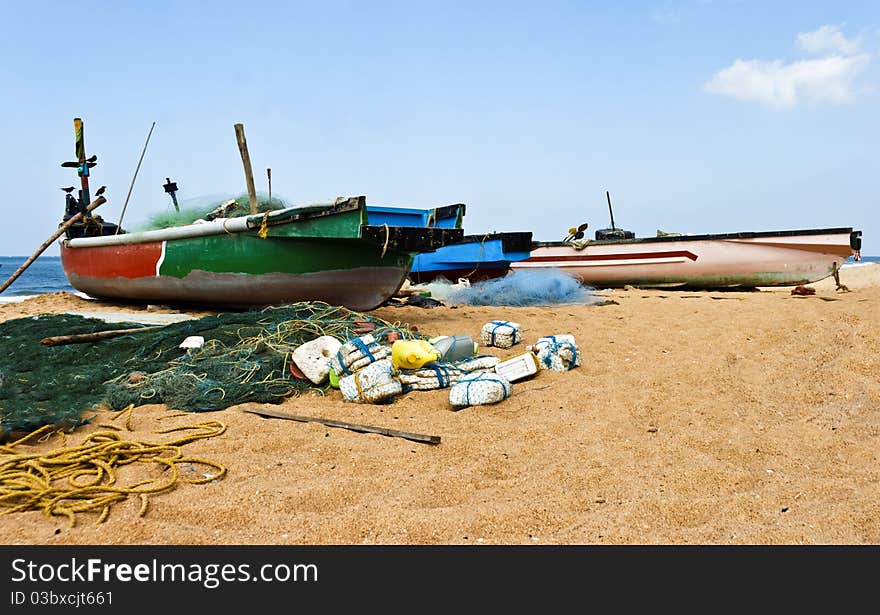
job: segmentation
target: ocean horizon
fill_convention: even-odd
[[[0,296],[0,303],[19,302],[30,297],[48,293],[67,292],[84,297],[88,296],[73,288],[68,282],[63,270],[60,256],[39,256]],[[29,257],[25,256],[0,256],[0,281],[6,281]],[[880,262],[880,256],[862,256],[859,261],[854,261],[850,256],[841,268],[857,267]]]
[[[39,256],[0,296],[0,303],[6,303],[20,301],[32,296],[48,293],[61,292],[67,292],[81,294],[69,285],[61,264],[61,256]],[[0,261],[0,279],[4,282],[30,257],[26,256],[1,256]]]

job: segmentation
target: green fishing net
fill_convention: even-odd
[[[122,325],[69,314],[47,315],[0,322],[0,434],[16,430],[32,430],[46,424],[79,425],[83,411],[104,404],[117,411],[131,404],[163,403],[174,409],[197,412],[223,409],[244,402],[276,403],[310,389],[327,390],[294,376],[290,369],[292,352],[297,346],[325,334],[344,341],[370,332],[381,344],[392,331],[402,339],[424,338],[406,325],[390,323],[376,317],[319,302],[305,302],[258,310],[224,313],[167,325],[150,331],[135,331],[102,341],[51,346],[41,345],[42,338],[115,329],[142,328],[142,324]],[[206,343],[199,349],[180,349],[181,341],[190,336],[202,336]]]
[[[205,219],[209,213],[215,211],[224,203],[231,199],[221,200],[213,199],[208,202],[191,204],[182,203],[180,211],[161,211],[153,215],[143,224],[132,230],[138,231],[155,230],[190,224],[199,219]],[[241,195],[234,199],[234,204],[223,211],[222,217],[231,218],[250,214],[249,196]],[[274,197],[270,200],[266,195],[257,194],[258,209],[258,213],[285,208],[289,205],[282,200]]]

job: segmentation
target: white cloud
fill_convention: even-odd
[[[799,47],[814,53],[825,53],[824,57],[786,63],[781,60],[737,60],[730,66],[719,71],[704,85],[704,89],[711,93],[731,96],[740,100],[758,102],[777,109],[794,107],[802,101],[817,103],[824,102],[838,104],[852,102],[855,98],[853,83],[856,77],[868,64],[870,57],[867,53],[858,53],[858,41],[846,39],[836,26],[823,26],[816,31],[798,34],[797,40]]]
[[[853,101],[852,80],[867,65],[868,55],[863,54],[849,57],[834,56],[785,64],[780,60],[769,61],[753,60],[736,60],[733,65],[718,72],[704,87],[712,93],[732,96],[741,100],[760,102],[776,108],[791,108],[802,100],[817,102],[844,103]]]
[[[837,26],[827,25],[823,25],[816,31],[797,34],[797,45],[809,53],[822,54],[827,52],[847,55],[854,55],[859,51],[860,43],[860,39],[847,39]]]

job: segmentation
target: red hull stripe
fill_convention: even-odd
[[[126,278],[155,277],[157,264],[162,254],[162,242],[153,242],[149,243],[95,247],[87,248],[61,248],[61,254],[63,267],[66,273],[80,276],[100,278]]]
[[[630,253],[624,253],[601,255],[570,255],[548,256],[539,256],[531,257],[524,262],[577,261],[616,260],[647,259],[679,257],[686,257],[693,261],[697,261],[698,256],[689,251],[668,251],[664,252]]]

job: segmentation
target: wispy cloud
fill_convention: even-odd
[[[801,49],[823,57],[786,63],[782,60],[736,60],[732,65],[717,72],[704,86],[707,91],[715,94],[731,96],[740,100],[758,102],[777,109],[792,108],[802,102],[842,104],[855,100],[854,80],[870,61],[870,55],[860,52],[860,41],[856,39],[847,39],[836,26],[824,25],[815,31],[797,34],[797,44]]]
[[[860,39],[847,39],[837,26],[823,25],[816,31],[797,34],[797,45],[808,52],[817,54],[830,53],[837,53],[845,55],[853,55],[858,53],[861,43]]]

